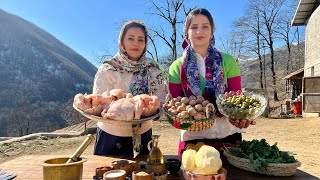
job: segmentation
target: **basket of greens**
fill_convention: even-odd
[[[234,147],[225,149],[224,154],[227,158],[228,162],[236,167],[252,172],[268,175],[277,176],[292,176],[296,171],[296,169],[302,164],[298,161],[297,161],[291,153],[284,151],[280,151],[276,144],[271,146],[267,143],[265,139],[257,140],[255,139],[251,141],[246,141],[244,140],[239,144]]]

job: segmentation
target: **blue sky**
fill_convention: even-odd
[[[97,0],[93,1],[75,0],[27,0],[23,1],[19,0],[0,0],[0,9],[7,11],[9,13],[14,14],[33,23],[51,34],[94,64],[94,65],[99,66],[95,60],[99,55],[103,55],[106,49],[111,54],[117,53],[117,41],[120,29],[125,20],[140,19],[149,27],[154,27],[160,22],[159,17],[154,16],[150,16],[149,12],[150,6],[146,0]],[[232,0],[228,1],[218,0],[185,0],[188,6],[192,6],[196,5],[199,7],[207,8],[212,14],[217,27],[216,36],[223,36],[230,28],[232,21],[242,16],[247,0]],[[162,53],[167,50],[159,40],[158,45],[163,47]]]

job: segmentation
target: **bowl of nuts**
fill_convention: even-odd
[[[267,99],[261,95],[250,92],[239,93],[232,92],[228,92],[230,93],[220,94],[216,100],[219,111],[219,112],[228,117],[232,120],[250,120],[255,119],[261,115],[264,111],[267,105]]]
[[[199,131],[203,131],[210,128],[214,123],[215,108],[214,108],[213,104],[206,100],[201,96],[180,97],[172,98],[170,94],[169,94],[167,99],[171,99],[164,104],[164,109],[170,123],[176,128],[191,131],[197,132]]]

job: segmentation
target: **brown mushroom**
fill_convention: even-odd
[[[197,113],[194,117],[195,120],[201,120],[202,118],[202,117],[201,113]]]
[[[181,97],[181,101],[182,103],[187,105],[189,103],[189,99],[187,97],[183,97],[182,99]]]
[[[197,98],[196,102],[199,104],[200,104],[205,100],[204,97],[200,96],[197,96]]]
[[[177,113],[178,115],[178,111],[176,110],[172,110],[171,113],[176,115]]]
[[[188,104],[193,106],[197,104],[196,100],[191,100],[188,102],[190,103]]]
[[[185,118],[189,118],[190,116],[187,111],[183,111],[180,113],[180,117]]]
[[[193,95],[192,94],[189,98],[189,100],[196,100],[197,98]]]
[[[196,106],[195,104],[195,108],[198,112],[202,112],[203,110],[203,108],[201,104],[197,104]]]
[[[183,103],[179,102],[176,102],[175,105],[177,107],[178,107]]]
[[[191,105],[187,105],[186,107],[186,111],[188,111],[192,106]]]
[[[197,111],[192,107],[187,110],[187,111],[190,115],[191,116],[195,116],[197,113]]]
[[[204,107],[210,102],[208,100],[204,100],[202,103],[202,106]]]
[[[182,105],[180,105],[177,109],[178,112],[186,111],[186,108]]]

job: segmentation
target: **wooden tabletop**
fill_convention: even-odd
[[[17,175],[16,179],[26,180],[33,179],[31,180],[43,179],[43,168],[41,164],[46,160],[54,158],[63,157],[67,156],[45,155],[26,155],[1,164],[0,163],[0,168],[3,171],[13,173]],[[295,180],[316,179],[320,179],[298,169],[293,176],[287,177],[276,177],[256,174],[236,168],[228,163],[224,163],[223,166],[227,171],[227,179],[243,179],[247,180],[266,179],[270,179],[274,180],[278,179],[285,180]],[[111,157],[91,155],[85,155],[84,157],[88,159],[83,165],[83,180],[93,180],[93,176],[95,175],[95,171],[97,167],[110,166],[112,161],[123,159],[127,159],[131,161],[146,160],[144,156],[137,159],[132,159],[115,157]],[[169,175],[167,179],[184,179],[181,170],[180,170],[178,174]],[[165,158],[178,158],[175,156],[166,155]]]

